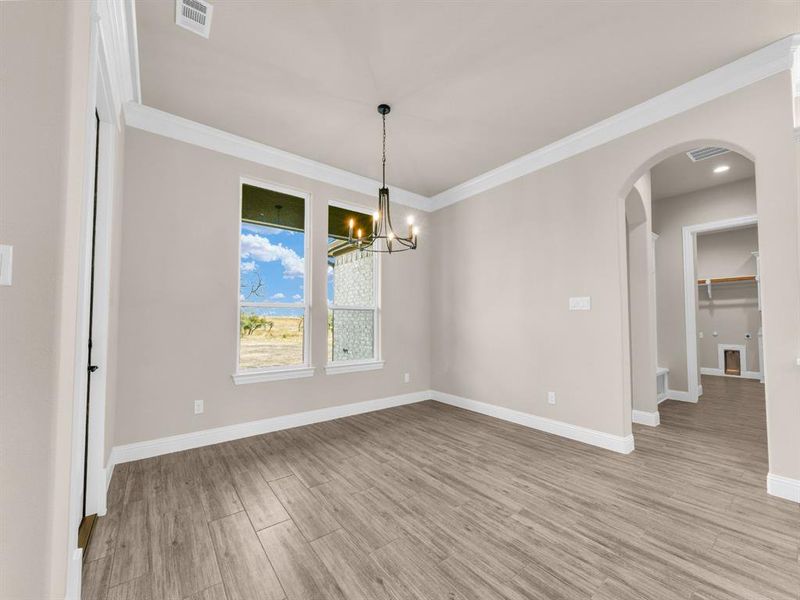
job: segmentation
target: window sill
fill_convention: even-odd
[[[325,366],[325,371],[327,375],[331,375],[349,373],[364,371],[369,371],[383,369],[385,360],[370,360],[368,361],[338,362],[334,363],[330,363]]]
[[[282,369],[266,370],[256,370],[249,372],[234,373],[231,377],[236,385],[256,383],[301,378],[312,377],[315,371],[315,367],[309,367],[303,366],[301,367],[294,367]]]

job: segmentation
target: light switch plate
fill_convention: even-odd
[[[0,245],[0,285],[5,286],[10,286],[12,283],[12,257],[13,247],[9,245]]]
[[[591,297],[569,297],[569,310],[573,311],[582,310],[591,310]]]

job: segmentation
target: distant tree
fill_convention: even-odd
[[[241,336],[250,336],[257,330],[266,328],[268,333],[273,329],[274,322],[266,319],[265,317],[249,313],[244,313],[240,315],[240,326]]]

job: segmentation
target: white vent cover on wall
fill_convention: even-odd
[[[728,148],[718,147],[702,147],[691,150],[686,153],[689,158],[694,162],[700,161],[724,154],[729,152]]]
[[[209,37],[213,7],[212,5],[204,0],[176,0],[176,24],[206,38]]]

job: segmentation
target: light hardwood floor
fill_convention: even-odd
[[[660,406],[662,424],[658,429],[634,425],[636,452],[623,456],[430,401],[122,465],[114,470],[107,515],[99,520],[84,566],[84,600],[112,600],[282,600],[517,600],[528,599],[657,600],[800,599],[800,506],[765,494],[767,467],[763,388],[756,382],[704,376],[705,394],[698,405],[667,401]]]

